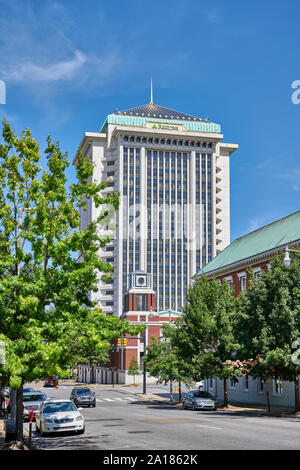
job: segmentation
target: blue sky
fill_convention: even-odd
[[[0,0],[0,78],[6,82],[6,104],[0,104],[0,117],[6,117],[18,132],[28,126],[43,148],[47,134],[60,142],[62,149],[68,152],[71,161],[85,131],[98,131],[107,114],[149,102],[149,78],[153,77],[155,103],[220,123],[225,142],[239,143],[239,150],[233,154],[231,162],[231,240],[241,235],[300,209],[300,174],[299,151],[300,106],[292,103],[292,82],[300,79],[300,33],[299,26],[300,2],[296,0],[280,1],[273,0],[242,2],[237,0],[193,1],[164,0],[147,2],[133,0],[106,2],[99,0],[80,1]],[[67,174],[71,183],[75,177],[74,167],[70,167]]]

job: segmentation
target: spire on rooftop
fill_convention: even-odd
[[[151,79],[151,90],[150,103],[149,104],[153,105],[153,89],[152,76]]]

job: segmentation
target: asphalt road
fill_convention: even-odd
[[[150,403],[136,397],[136,390],[123,388],[96,389],[97,408],[83,408],[81,412],[85,416],[86,430],[85,435],[73,435],[65,433],[55,437],[51,436],[42,438],[34,432],[34,442],[44,449],[121,450],[185,450],[274,449],[300,449],[300,420],[293,418],[260,417],[242,416],[228,412],[217,411],[195,412],[175,407],[171,405]],[[70,398],[71,386],[63,386],[58,389],[43,389],[49,398]]]

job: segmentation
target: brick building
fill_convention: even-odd
[[[216,257],[196,274],[195,278],[199,278],[205,275],[209,279],[215,278],[228,283],[233,290],[234,295],[238,296],[243,290],[248,288],[250,277],[260,277],[261,272],[268,270],[273,257],[280,253],[284,253],[287,247],[300,249],[300,210],[292,214],[245,235],[235,240]],[[259,379],[255,380],[251,377],[240,377],[237,384],[230,380],[228,385],[229,397],[233,402],[266,404],[266,392],[269,392],[271,406],[294,406],[294,384],[277,379],[267,383],[263,383]],[[206,389],[222,400],[223,392],[223,382],[216,378],[205,380]]]
[[[174,322],[181,313],[170,309],[161,311],[156,311],[155,297],[155,293],[151,286],[151,279],[150,275],[142,271],[137,271],[129,275],[129,288],[124,297],[124,310],[121,318],[125,319],[129,322],[135,324],[142,324],[146,325],[146,330],[142,333],[135,337],[127,335],[114,341],[109,363],[104,366],[96,366],[95,371],[96,383],[132,383],[133,379],[128,375],[128,371],[132,358],[135,357],[141,370],[143,367],[143,358],[145,347],[151,343],[153,337],[160,338],[163,324]],[[88,365],[79,365],[78,370],[79,380],[83,382],[89,383],[91,379],[91,367]],[[135,383],[141,383],[143,379],[142,375],[135,377]],[[155,381],[155,378],[148,377],[148,382]]]

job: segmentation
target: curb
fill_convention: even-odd
[[[244,408],[238,407],[241,408],[236,410],[234,409],[226,409],[218,408],[217,411],[227,413],[225,412],[232,413],[238,415],[244,415],[256,417],[285,418],[296,420],[300,420],[300,416],[295,416],[292,412],[291,414],[279,412],[270,414],[264,410],[258,409],[254,409]],[[145,395],[138,393],[134,395],[141,399],[142,399],[146,402],[165,405],[172,405],[177,408],[181,408],[181,402],[173,400],[163,398],[154,394],[147,394]]]

